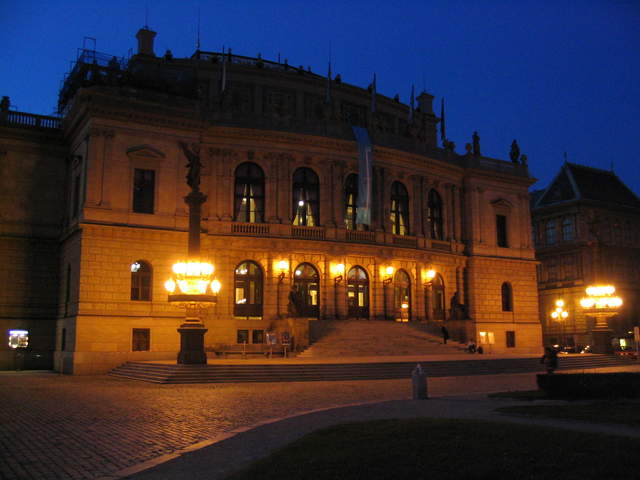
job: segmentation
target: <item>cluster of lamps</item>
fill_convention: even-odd
[[[217,295],[221,288],[221,283],[213,276],[215,269],[211,263],[202,261],[189,261],[175,263],[172,268],[173,276],[165,282],[165,288],[169,294],[169,301],[196,301],[215,302]]]
[[[567,319],[567,318],[569,314],[564,308],[565,304],[564,300],[560,299],[555,302],[555,306],[556,306],[555,310],[551,312],[551,318],[558,321]]]
[[[589,286],[586,290],[587,297],[585,297],[580,300],[580,304],[583,308],[588,309],[602,310],[619,308],[623,303],[622,299],[618,296],[614,296],[616,290],[614,286],[610,285],[603,286]]]

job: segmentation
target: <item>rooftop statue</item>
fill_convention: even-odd
[[[473,134],[472,138],[473,142],[473,152],[474,156],[481,156],[480,145],[480,138],[477,131],[474,131]]]
[[[195,192],[199,191],[201,170],[202,165],[200,161],[200,148],[198,144],[192,144],[192,148],[191,150],[186,142],[179,142],[185,156],[188,160],[188,164],[185,166],[188,168],[188,172],[186,176],[187,183],[191,188]]]
[[[510,156],[511,161],[514,163],[518,163],[518,160],[520,156],[520,150],[516,140],[514,139],[511,145]]]

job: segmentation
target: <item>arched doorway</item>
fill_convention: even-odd
[[[347,291],[348,313],[348,317],[353,318],[369,318],[369,280],[366,272],[361,266],[355,266],[349,270],[347,277]]]
[[[445,288],[443,279],[440,274],[436,274],[433,280],[432,285],[432,297],[433,319],[445,321]]]
[[[263,273],[260,267],[254,261],[244,261],[236,267],[234,275],[234,315],[240,317],[262,317],[263,311]]]
[[[394,319],[397,321],[406,322],[411,319],[411,283],[410,278],[406,271],[399,269],[396,273],[394,280]]]
[[[294,276],[292,294],[293,298],[291,299],[294,303],[297,314],[304,317],[319,317],[319,307],[320,293],[319,276],[318,272],[314,266],[308,263],[301,263],[294,271]]]

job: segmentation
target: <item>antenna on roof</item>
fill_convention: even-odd
[[[147,29],[148,29],[148,2],[146,2],[145,5],[145,24],[144,28]]]
[[[200,6],[198,6],[197,26],[197,33],[196,46],[196,50],[199,51],[200,49]]]
[[[568,161],[567,157],[567,153],[566,150],[563,154],[564,162],[566,163]]]
[[[613,174],[614,172],[614,162],[615,161],[611,160],[610,170]]]

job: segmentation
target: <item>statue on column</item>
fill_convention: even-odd
[[[520,150],[516,140],[514,139],[511,145],[510,155],[509,153],[510,158],[513,163],[518,163],[518,160],[520,156]]]
[[[187,183],[191,188],[195,192],[199,191],[201,170],[202,165],[200,159],[200,148],[198,144],[192,144],[191,150],[186,142],[179,142],[185,156],[188,160],[188,164],[185,166],[188,168],[188,172],[186,176]]]
[[[480,145],[480,138],[477,131],[474,131],[473,134],[472,138],[473,142],[473,152],[474,156],[481,156]]]

